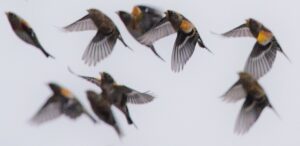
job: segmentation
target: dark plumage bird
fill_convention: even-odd
[[[110,102],[123,112],[127,119],[128,124],[134,124],[133,120],[131,119],[127,105],[127,103],[138,104],[143,104],[151,102],[154,98],[155,97],[146,92],[140,92],[123,85],[118,85],[112,77],[108,73],[104,72],[100,73],[100,79],[75,74],[75,73],[70,70],[71,73],[92,83],[100,87]]]
[[[245,71],[252,74],[254,78],[258,79],[259,78],[266,74],[272,67],[274,63],[277,52],[278,51],[284,54],[285,57],[289,60],[287,56],[283,51],[277,40],[272,32],[261,23],[254,19],[250,18],[245,21],[247,22],[235,28],[234,29],[222,34],[223,36],[228,37],[252,37],[256,39],[256,42],[250,55],[246,63],[245,67]]]
[[[204,44],[195,26],[186,18],[181,14],[178,13],[174,11],[169,10],[164,13],[167,15],[150,30],[140,37],[138,39],[141,43],[146,45],[148,44],[152,44],[158,40],[165,37],[177,32],[177,37],[173,48],[171,64],[171,68],[174,72],[178,72],[182,70],[187,61],[189,60],[193,53],[196,45],[197,43],[200,47],[205,48],[209,51],[210,51]]]
[[[241,110],[238,116],[235,126],[235,132],[239,134],[243,134],[249,131],[249,130],[254,124],[257,120],[266,106],[270,108],[278,115],[276,111],[271,104],[264,90],[257,81],[256,79],[251,76],[251,74],[245,72],[241,72],[240,74],[239,72],[239,79],[223,96],[224,101],[231,102],[236,102],[240,100],[245,98],[245,100]]]
[[[163,18],[163,14],[158,10],[154,8],[148,6],[140,5],[136,5],[138,6],[134,6],[131,13],[130,13],[123,11],[118,11],[117,13],[131,35],[138,41],[139,41],[138,38],[145,34],[148,31],[153,27]],[[152,43],[149,44],[143,44],[146,46],[150,48],[154,54],[162,60],[164,59],[157,53]]]
[[[6,15],[13,30],[18,37],[25,42],[36,47],[37,48],[42,51],[43,54],[47,57],[48,57],[55,58],[47,52],[42,46],[39,41],[34,31],[33,30],[25,20],[14,13],[12,12],[6,12]]]
[[[119,136],[120,137],[123,135],[121,130],[120,129],[116,120],[111,109],[111,103],[108,99],[107,101],[107,94],[104,92],[102,92],[99,96],[96,92],[89,90],[86,92],[87,96],[87,97],[94,112],[99,118],[109,125],[113,127]]]
[[[53,120],[57,118],[62,115],[65,115],[72,119],[74,119],[78,118],[81,114],[85,114],[95,123],[97,122],[96,121],[87,111],[83,106],[69,90],[58,85],[54,83],[50,83],[49,86],[50,88],[53,92],[53,94],[35,115],[32,119],[32,122],[36,124],[41,124],[48,121]]]
[[[63,28],[65,29],[65,30],[70,32],[75,31],[96,30],[98,31],[86,49],[82,57],[86,64],[91,65],[95,65],[107,57],[111,54],[113,50],[117,40],[118,38],[124,45],[124,46],[129,48],[127,44],[124,41],[118,29],[111,19],[103,13],[100,11],[96,9],[88,9],[88,14],[75,22]]]

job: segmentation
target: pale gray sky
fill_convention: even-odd
[[[300,144],[299,134],[300,128],[300,98],[298,93],[300,89],[299,82],[299,38],[300,15],[299,2],[295,0],[254,0],[250,1],[230,0],[223,1],[219,0],[186,1],[172,0],[167,1],[155,0],[64,0],[0,0],[0,27],[1,37],[0,62],[1,70],[0,83],[2,90],[1,95],[0,145],[47,146],[85,146],[182,146],[186,145],[225,146],[264,146],[268,145],[277,146],[287,145],[296,146]],[[29,120],[46,100],[51,93],[46,84],[51,81],[57,82],[73,91],[90,112],[91,109],[85,95],[85,90],[90,89],[100,90],[91,84],[70,74],[66,69],[67,65],[71,66],[75,72],[86,75],[97,76],[99,71],[106,71],[112,74],[118,83],[124,84],[141,91],[151,90],[157,97],[154,102],[146,105],[129,105],[130,112],[139,129],[127,125],[125,118],[118,111],[114,110],[126,135],[120,142],[113,129],[103,123],[95,125],[84,115],[75,121],[63,117],[37,127],[30,125]],[[249,38],[227,39],[212,34],[211,32],[224,32],[241,24],[249,17],[257,19],[273,31],[282,47],[291,59],[291,63],[281,54],[277,55],[273,69],[260,80],[273,105],[281,115],[282,119],[277,118],[271,110],[266,109],[248,134],[239,137],[233,133],[234,124],[242,103],[230,104],[224,103],[219,97],[238,79],[237,72],[242,70],[255,41]],[[155,44],[158,51],[167,62],[163,62],[153,55],[151,51],[136,42],[127,31],[114,11],[121,10],[130,11],[133,6],[139,4],[148,4],[158,7],[163,10],[172,9],[181,13],[191,20],[197,28],[204,42],[214,53],[213,55],[198,47],[182,72],[176,74],[171,71],[170,58],[176,34],[159,41]],[[126,42],[133,48],[134,52],[130,51],[118,42],[111,56],[95,67],[88,67],[81,60],[82,53],[96,32],[83,32],[65,33],[58,28],[69,24],[85,15],[88,8],[97,8],[107,14],[118,26]],[[5,15],[5,11],[13,11],[28,21],[35,31],[45,49],[55,56],[56,60],[47,59],[33,47],[26,44],[17,38],[11,29]]]

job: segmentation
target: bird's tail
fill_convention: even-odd
[[[48,58],[56,59],[55,58],[55,57],[47,52],[46,50],[42,48],[41,50],[44,55]]]
[[[126,118],[129,125],[134,125],[134,127],[138,129],[137,125],[134,123],[129,114],[130,113],[126,114]]]
[[[113,126],[119,137],[120,138],[122,138],[124,134],[123,133],[122,131],[116,123],[114,126],[113,124]]]
[[[91,114],[86,111],[85,110],[85,114],[91,119],[93,123],[97,123],[97,121]]]
[[[273,47],[277,47],[280,52],[286,57],[289,62],[291,62],[291,61],[287,54],[285,53],[280,45],[276,39],[275,37],[273,41],[275,46]]]
[[[204,45],[203,41],[199,38],[198,39],[198,45],[203,48],[205,49],[212,54],[214,54],[209,48]]]
[[[273,104],[272,106],[270,102],[268,106],[273,110],[273,111],[280,120],[281,118],[281,117],[277,111],[273,106]]]
[[[121,35],[120,34],[118,38],[123,44],[123,45],[132,51],[133,51],[133,49],[127,45]]]
[[[127,105],[125,111],[123,111],[126,117],[127,123],[130,125],[134,125],[136,129],[137,128],[138,129],[137,125],[135,124],[131,118],[130,113],[129,115],[129,111],[127,107]]]
[[[147,47],[149,47],[156,56],[160,59],[165,62],[165,61],[157,52],[152,44],[151,45],[147,45]]]
[[[286,57],[289,62],[291,62],[290,58],[288,57],[286,53],[282,50],[279,51]]]

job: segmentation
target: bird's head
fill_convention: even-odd
[[[52,82],[47,85],[51,88],[50,89],[55,93],[53,94],[59,94],[60,92],[61,86],[60,86],[57,84]]]
[[[246,25],[249,27],[256,28],[260,28],[258,27],[262,24],[256,20],[252,18],[248,18],[247,20],[246,18]]]
[[[107,84],[114,84],[115,82],[111,75],[105,72],[101,72],[100,75],[101,84],[104,84],[102,85]]]
[[[127,12],[123,11],[118,11],[116,12],[125,25],[127,25],[131,22],[132,18],[131,14]]]
[[[75,98],[75,97],[70,90],[61,86],[57,84],[52,82],[53,83],[50,83],[48,84],[50,88],[54,93],[54,94],[58,95],[61,95],[67,98]]]
[[[172,10],[167,10],[165,13],[166,17],[170,20],[177,21],[181,21],[183,18],[184,17],[180,14]]]
[[[9,12],[5,12],[6,16],[9,17],[16,17],[16,16],[13,12],[7,11]]]
[[[18,17],[15,13],[11,12],[7,12],[5,13],[10,22],[14,23],[18,23],[20,21],[20,17]],[[25,20],[24,23],[26,24]]]
[[[99,13],[100,11],[94,8],[91,8],[86,11],[91,15],[93,15]]]

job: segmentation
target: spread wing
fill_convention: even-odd
[[[249,73],[256,79],[260,78],[268,72],[269,72],[273,65],[276,57],[277,51],[277,49],[273,42],[272,42],[265,46],[261,45],[258,43],[256,43],[246,63],[245,68],[245,72],[247,72]]]
[[[161,21],[148,31],[140,37],[136,39],[140,42],[140,43],[146,45],[150,45],[157,41],[158,40],[165,37],[170,35],[176,32],[172,25],[171,24],[167,19],[165,16]]]
[[[69,32],[78,31],[93,30],[97,30],[97,27],[93,21],[90,17],[91,16],[87,15],[85,16],[71,24],[65,27],[64,26],[64,30],[68,31]]]
[[[34,124],[41,124],[48,121],[53,120],[57,118],[61,115],[62,115],[62,102],[59,101],[54,98],[50,98],[34,116],[31,120]]]
[[[90,65],[94,65],[94,66],[99,62],[109,56],[113,50],[114,47],[116,43],[118,35],[117,37],[115,34],[116,33],[112,33],[107,35],[102,34],[99,30],[88,46],[85,51],[82,57],[86,64]]]
[[[127,97],[127,102],[134,104],[143,104],[151,102],[155,97],[148,92],[140,92],[133,89],[129,88],[125,86],[120,86],[119,88]]]
[[[253,37],[253,36],[249,28],[249,27],[246,26],[246,24],[243,24],[227,32],[222,34],[222,36],[229,37]]]
[[[196,31],[192,31],[191,33],[187,34],[181,31],[179,31],[175,42],[174,47],[172,54],[171,64],[171,68],[174,72],[178,72],[182,70],[187,61],[189,60],[193,53],[195,49],[196,44],[198,39],[198,33],[197,35]],[[194,34],[195,32],[196,34]]]
[[[241,81],[237,81],[226,93],[222,96],[224,101],[229,102],[236,102],[246,97],[246,93],[241,83],[239,82]]]
[[[263,101],[268,101],[263,99],[257,100],[253,97],[247,96],[246,100],[243,105],[241,110],[238,116],[235,127],[235,132],[238,134],[244,134],[249,131],[249,130],[254,124],[257,120],[265,107],[266,107],[268,103]]]

